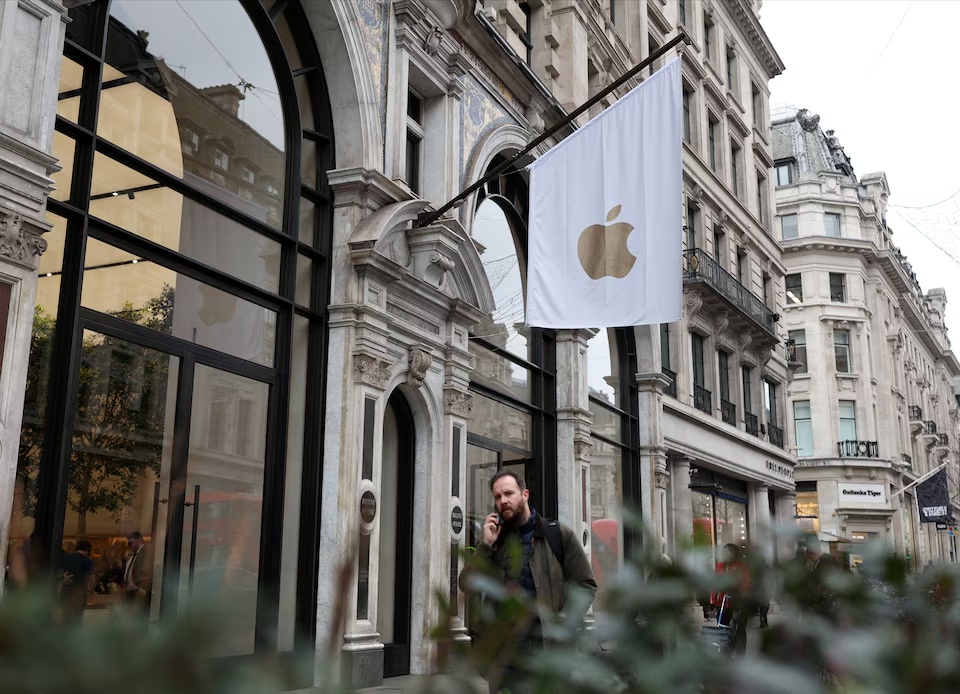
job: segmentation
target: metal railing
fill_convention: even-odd
[[[665,368],[661,368],[663,373],[670,381],[669,385],[664,388],[664,393],[674,398],[677,398],[677,374],[669,369]]]
[[[948,434],[944,433],[937,434],[937,445],[940,447],[949,447],[949,438]]]
[[[695,384],[694,385],[694,406],[699,410],[707,414],[712,415],[712,393],[704,388]]]
[[[776,336],[775,327],[774,312],[764,305],[763,301],[745,287],[732,275],[721,267],[713,257],[701,249],[684,250],[685,268],[685,282],[704,282],[741,310],[771,335]]]
[[[782,429],[772,424],[768,424],[767,427],[769,442],[774,445],[782,449],[784,448],[784,433]]]
[[[909,406],[908,410],[909,416],[910,421],[922,421],[922,409],[918,406]]]
[[[847,440],[838,442],[838,455],[841,457],[852,457],[875,458],[879,457],[878,450],[878,442],[871,441]]]
[[[759,438],[759,425],[757,416],[748,412],[749,413],[745,413],[745,428],[747,433]]]
[[[937,427],[936,422],[929,420],[925,422],[925,434],[936,435],[937,433]]]
[[[736,426],[736,405],[721,398],[721,407],[722,419],[725,423]]]
[[[787,339],[784,344],[784,348],[785,358],[789,365],[797,363],[796,345],[795,340]]]
[[[902,454],[901,455],[901,460],[904,464],[912,466],[912,457],[908,454],[904,453]]]

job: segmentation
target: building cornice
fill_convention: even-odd
[[[747,40],[754,53],[760,61],[767,75],[771,79],[781,74],[784,70],[785,66],[758,19],[745,0],[722,0],[724,6],[742,34]]]

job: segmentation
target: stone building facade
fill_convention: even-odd
[[[48,573],[81,538],[92,542],[98,578],[122,568],[128,533],[144,534],[152,563],[146,614],[158,622],[210,594],[231,607],[223,655],[314,652],[333,634],[343,678],[357,686],[431,669],[437,588],[451,591],[458,637],[467,639],[471,614],[454,581],[491,505],[488,480],[501,468],[523,476],[538,510],[575,528],[602,581],[639,542],[617,515],[622,503],[638,506],[667,554],[699,542],[710,562],[727,541],[782,559],[769,530],[792,519],[794,458],[785,439],[784,268],[773,232],[773,162],[767,85],[784,67],[759,23],[760,0],[483,0],[183,0],[14,0],[0,8],[0,315],[6,315],[0,388],[0,538],[11,583]],[[431,226],[417,223],[682,31],[693,39],[683,53],[684,167],[684,318],[671,326],[553,331],[526,328],[524,317],[527,181],[523,167],[673,57],[669,54]],[[107,590],[90,596],[88,618],[117,608]]]
[[[920,523],[914,488],[901,490],[945,462],[953,500],[957,496],[958,404],[955,385],[960,372],[945,326],[946,295],[943,289],[922,290],[916,273],[896,245],[886,215],[890,187],[883,171],[858,177],[834,130],[822,130],[818,116],[805,109],[791,109],[773,120],[778,228],[787,269],[787,297],[783,321],[799,366],[789,390],[790,444],[797,452],[798,524],[815,532],[854,565],[862,559],[857,544],[880,540],[918,569],[930,562],[956,562],[956,540],[930,523]]]

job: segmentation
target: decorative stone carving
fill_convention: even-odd
[[[428,55],[433,56],[438,52],[444,33],[442,29],[438,27],[434,27],[428,34],[424,43],[424,50]]]
[[[575,457],[577,460],[589,462],[591,458],[591,453],[593,445],[591,441],[587,440],[574,440],[574,449]]]
[[[717,337],[721,336],[726,330],[729,324],[729,318],[726,312],[721,311],[716,315],[714,323],[715,327],[715,333]]]
[[[813,114],[807,109],[800,109],[797,114],[797,120],[803,129],[809,132],[814,132],[819,123],[820,117],[818,114]]]
[[[408,374],[407,383],[410,387],[419,388],[423,383],[426,377],[427,372],[433,362],[433,358],[430,352],[420,346],[411,346],[409,350],[408,361]]]
[[[444,408],[445,414],[461,417],[467,419],[471,417],[473,396],[468,393],[454,390],[444,390]]]
[[[389,363],[381,359],[365,354],[358,354],[354,356],[354,373],[356,382],[372,386],[379,389],[384,389],[390,377],[389,367]]]
[[[685,309],[686,307],[688,317],[692,320],[698,313],[702,307],[703,303],[702,297],[697,292],[690,292],[686,294],[685,301]]]
[[[738,339],[738,345],[741,351],[742,352],[746,352],[749,348],[752,343],[753,339],[752,335],[749,333],[742,333]]]
[[[729,219],[728,214],[724,210],[720,210],[715,216],[715,223],[722,228],[726,228],[725,227]]]
[[[704,192],[703,188],[699,185],[695,185],[689,194],[689,197],[692,202],[699,206],[701,202]]]
[[[24,229],[21,215],[14,213],[6,213],[0,221],[0,254],[18,263],[33,267],[35,257],[40,255],[47,249],[47,241],[40,236]]]
[[[656,469],[655,472],[655,484],[656,488],[661,489],[667,489],[669,481],[670,474],[667,470],[661,469]]]

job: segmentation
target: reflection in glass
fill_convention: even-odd
[[[298,231],[298,237],[301,242],[311,246],[315,246],[316,240],[316,207],[314,203],[306,198],[301,197],[300,204]]]
[[[473,407],[470,423],[470,432],[474,434],[524,450],[531,450],[531,426],[532,420],[531,415],[476,393],[473,393]]]
[[[297,259],[296,294],[296,302],[301,305],[307,307],[311,306],[312,281],[313,273],[313,260],[299,253]]]
[[[746,505],[732,500],[716,497],[716,541],[718,552],[726,544],[731,543],[745,549],[747,542],[747,526]]]
[[[693,511],[693,534],[694,546],[698,551],[696,555],[701,564],[700,569],[705,572],[712,572],[717,561],[716,545],[715,541],[714,496],[697,491],[691,491]]]
[[[505,213],[495,202],[487,200],[481,203],[477,210],[473,225],[473,239],[477,245],[494,298],[496,306],[494,313],[473,329],[473,334],[524,359],[529,360],[527,330],[523,329],[525,318],[524,287],[521,264],[517,252],[516,243]]]
[[[115,0],[111,3],[106,55],[110,75],[105,69],[98,124],[98,135],[259,220],[279,229],[282,216],[281,192],[284,185],[283,116],[275,78],[260,37],[240,3],[193,0]]]
[[[467,449],[466,473],[467,477],[467,547],[476,548],[482,540],[482,529],[484,517],[496,511],[490,488],[490,483],[493,477],[497,473],[498,459],[497,452],[476,446],[468,444]]]
[[[83,66],[64,56],[61,59],[61,65],[58,94],[57,114],[70,121],[77,122],[79,117],[80,101],[79,91],[82,87],[83,75]]]
[[[47,427],[47,410],[53,351],[53,341],[59,302],[60,274],[66,235],[66,219],[48,212],[45,220],[54,226],[44,236],[48,244],[47,250],[39,259],[39,274],[36,304],[34,310],[18,457],[8,549],[9,579],[15,586],[26,580],[38,557],[29,557],[31,546],[30,539],[34,528],[37,499],[39,463]]]
[[[185,499],[191,504],[184,511],[179,592],[181,609],[188,609],[191,604],[206,608],[212,605],[222,608],[223,632],[216,648],[219,655],[242,655],[253,653],[255,631],[260,549],[260,535],[269,385],[202,365],[197,365],[195,375]]]
[[[90,206],[91,214],[109,223],[271,292],[279,291],[280,259],[280,244],[227,218],[97,152],[95,156]]]
[[[74,552],[80,539],[90,542],[94,571],[86,601],[85,620],[121,605],[139,617],[158,612],[153,597],[159,593],[165,520],[158,495],[169,480],[175,399],[180,361],[175,357],[99,333],[84,330],[66,512],[63,529],[63,548],[66,553]],[[128,562],[128,534],[139,531],[146,544],[131,567]]]
[[[486,386],[512,395],[521,400],[529,402],[531,398],[529,370],[520,366],[482,346],[474,340],[469,341],[469,352],[475,356],[474,369],[471,373],[471,379]]]
[[[214,349],[267,366],[273,366],[276,328],[276,313],[155,263],[148,261],[90,237],[87,242],[81,303],[85,307],[105,313]]]
[[[616,367],[619,363],[616,347],[616,340],[612,329],[602,329],[589,341],[588,358],[588,374],[590,395],[598,398],[614,406],[620,406],[619,391],[619,374]]]
[[[51,174],[56,188],[50,193],[50,198],[60,201],[69,201],[71,196],[73,171],[76,146],[75,140],[60,132],[55,130],[53,141],[53,155],[58,161],[58,165],[61,169]]]

